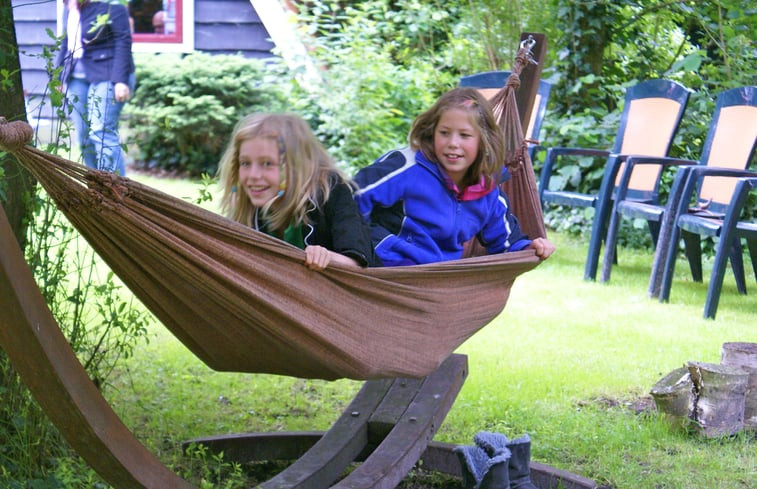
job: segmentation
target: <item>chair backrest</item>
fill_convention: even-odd
[[[748,169],[754,152],[757,138],[757,86],[747,86],[724,91],[718,95],[714,114],[703,149],[699,164],[709,166],[730,168],[742,170]],[[705,177],[699,186],[698,200],[710,203],[708,209],[716,212],[725,212],[730,202],[736,184],[735,179],[723,177]]]
[[[460,82],[460,86],[464,86],[477,88],[488,99],[492,99],[500,89],[504,87],[507,80],[511,73],[510,71],[489,71],[461,77]],[[538,90],[535,98],[528,125],[524,130],[524,138],[536,141],[540,132],[546,111],[552,84],[540,79]]]
[[[641,82],[627,89],[623,111],[612,152],[616,154],[655,156],[666,156],[679,126],[691,91],[677,82],[661,79],[653,79]],[[629,197],[633,197],[635,193],[656,193],[662,168],[658,165],[640,165],[635,167],[629,183]],[[616,186],[623,172],[623,165],[617,173]]]

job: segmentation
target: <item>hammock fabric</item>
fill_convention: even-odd
[[[22,122],[7,123],[0,117],[0,147],[14,154],[19,162],[36,177],[60,209],[124,283],[169,330],[209,367],[222,371],[269,373],[308,378],[345,378],[420,377],[430,373],[462,343],[502,311],[515,278],[540,263],[532,250],[411,267],[354,269],[334,265],[319,273],[304,267],[304,251],[187,202],[114,174],[94,170],[25,145],[32,137],[31,127]]]

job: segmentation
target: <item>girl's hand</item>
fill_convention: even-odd
[[[306,258],[305,265],[312,270],[322,270],[327,267],[331,260],[331,252],[327,249],[321,246],[310,245],[305,248]]]
[[[531,245],[528,247],[536,251],[536,255],[543,260],[549,257],[555,250],[555,245],[551,242],[545,238],[537,238],[531,241]]]
[[[314,245],[310,245],[305,248],[306,258],[305,266],[313,270],[323,270],[331,263],[337,263],[353,267],[360,267],[359,263],[350,257],[331,251],[321,246]]]

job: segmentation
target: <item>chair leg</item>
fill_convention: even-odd
[[[621,216],[619,212],[613,210],[610,219],[605,242],[605,249],[600,276],[600,281],[605,282],[609,281],[613,265],[617,263],[617,247],[616,245]]]
[[[743,259],[743,252],[740,240],[737,236],[728,246],[728,253],[738,292],[744,296],[746,293],[746,283]]]
[[[728,249],[732,247],[725,245],[721,240],[716,247],[715,259],[708,288],[704,310],[704,317],[714,319],[717,311],[725,273],[726,265],[730,252]]]
[[[678,242],[680,238],[680,228],[673,223],[666,239],[661,241],[659,246],[668,245],[661,250],[659,264],[655,266],[659,268],[653,280],[659,280],[659,285],[655,283],[651,285],[658,285],[657,296],[660,302],[668,302],[672,285],[678,251]]]
[[[755,278],[755,281],[757,281],[757,239],[747,239],[747,245],[749,252],[750,257]]]
[[[700,283],[703,281],[702,270],[701,236],[696,233],[691,233],[681,229],[681,237],[683,238],[685,246],[685,253],[688,260],[693,280]]]
[[[661,226],[660,222],[656,221],[648,220],[647,223],[652,239],[654,248],[656,248],[660,232]]]

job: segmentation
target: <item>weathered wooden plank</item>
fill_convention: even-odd
[[[195,4],[195,17],[199,23],[262,23],[258,15],[249,0],[215,0],[211,1],[203,0],[198,0]]]
[[[454,401],[467,375],[467,356],[455,354],[451,356],[435,371],[425,378],[420,388],[410,404],[391,431],[376,449],[366,458],[364,462],[347,476],[331,488],[335,489],[390,489],[396,487],[412,468],[433,438],[435,433]]]
[[[66,340],[46,304],[18,246],[4,211],[0,205],[0,345],[8,356],[27,387],[48,416],[72,447],[105,481],[117,488],[130,489],[189,489],[193,487],[168,469],[138,441],[112,410],[90,379]]]
[[[387,395],[371,417],[369,423],[369,442],[375,446],[379,444],[396,425],[411,403],[417,394],[422,384],[424,379],[404,379],[396,379]]]
[[[58,24],[54,21],[41,21],[35,22],[27,21],[15,22],[15,25],[18,47],[38,45],[53,45],[56,41],[48,34],[48,28],[55,36]]]
[[[368,422],[372,413],[387,393],[392,383],[392,379],[367,381],[341,416],[316,444],[290,466],[275,477],[260,486],[264,489],[301,488],[323,489],[331,484],[357,456],[364,449],[368,442]]]
[[[524,132],[528,126],[530,118],[537,92],[547,48],[547,40],[545,34],[525,32],[521,34],[520,42],[526,41],[531,37],[534,39],[535,43],[532,49],[532,55],[536,64],[530,64],[524,67],[520,75],[520,79],[521,83],[519,88],[516,92],[516,99],[520,119]]]
[[[50,2],[41,2],[38,0],[11,0],[13,13],[14,23],[22,21],[52,21],[54,26],[57,19],[57,13],[54,3]]]
[[[595,481],[579,475],[544,464],[531,461],[530,466],[530,477],[534,485],[539,489],[595,489],[599,486]],[[453,450],[458,445],[447,443],[431,442],[420,458],[422,464],[418,467],[425,472],[438,472],[461,478],[461,469],[459,460]]]
[[[222,49],[236,51],[272,49],[274,44],[269,40],[269,35],[265,29],[260,25],[206,24],[196,24],[195,33],[195,47],[199,50],[218,50]]]
[[[185,450],[191,445],[203,445],[215,454],[223,452],[225,461],[244,463],[255,461],[280,460],[294,460],[301,457],[319,441],[325,432],[321,431],[297,431],[295,432],[253,432],[203,437],[185,441],[182,445]]]

